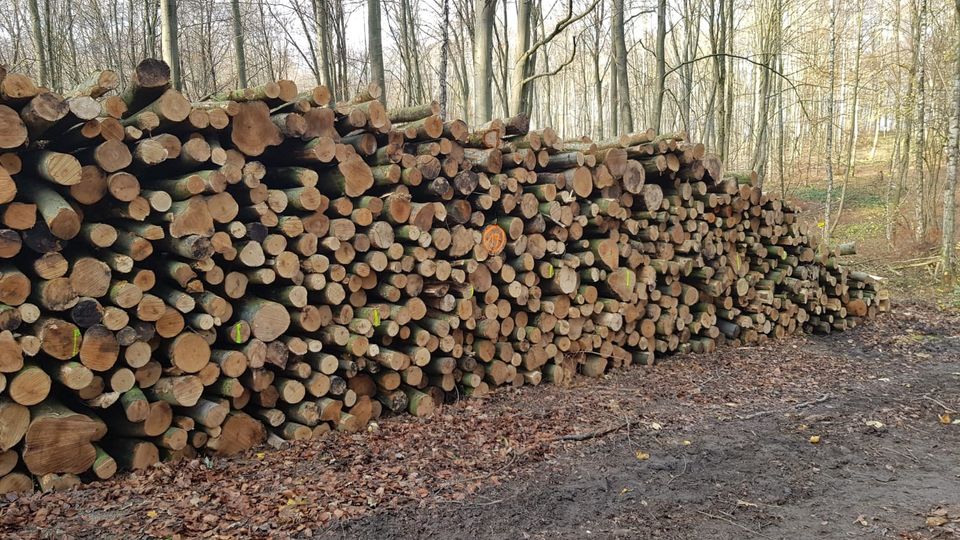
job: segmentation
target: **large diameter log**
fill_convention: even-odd
[[[237,304],[235,313],[238,318],[249,323],[254,337],[266,342],[273,341],[286,332],[290,325],[290,316],[286,307],[276,302],[255,298],[249,298]]]
[[[279,145],[284,140],[279,129],[270,118],[270,111],[267,105],[260,101],[253,101],[238,104],[239,112],[233,116],[231,123],[231,140],[236,148],[246,155],[255,157],[261,155],[267,147]]]
[[[24,463],[29,471],[36,475],[52,473],[68,473],[79,474],[84,472],[92,466],[96,458],[96,450],[92,442],[100,439],[107,433],[106,425],[85,415],[77,413],[54,401],[49,400],[31,408],[31,421],[26,433],[22,453]]]
[[[207,447],[215,456],[230,456],[262,444],[266,439],[266,429],[261,422],[240,411],[235,411],[230,413],[221,427],[220,436],[211,438],[207,443]]]
[[[128,107],[130,112],[137,112],[155,99],[170,87],[170,67],[161,60],[149,58],[141,61],[134,69],[126,88],[121,97]]]
[[[28,407],[6,398],[0,398],[0,451],[5,451],[10,449],[20,442],[27,430],[30,420],[30,411]]]
[[[69,154],[45,150],[33,152],[23,155],[23,171],[32,173],[38,177],[58,185],[69,186],[81,183],[81,166],[77,158]]]
[[[22,182],[21,191],[26,198],[36,204],[38,211],[46,224],[51,234],[60,239],[67,240],[74,238],[80,231],[81,223],[80,215],[58,192],[36,181]]]
[[[174,405],[186,407],[192,407],[198,402],[203,392],[204,387],[199,377],[188,375],[187,376],[171,377],[162,378],[150,387],[144,390],[145,394],[152,399],[161,400]]]
[[[0,149],[10,149],[22,146],[27,140],[28,135],[26,126],[17,111],[5,105],[0,105]]]
[[[51,92],[42,92],[35,97],[21,110],[20,114],[28,130],[28,134],[31,140],[39,139],[50,128],[69,113],[69,107],[65,99]]]
[[[118,74],[112,70],[97,70],[92,73],[71,90],[65,93],[64,97],[69,98],[81,96],[86,96],[96,99],[119,87],[120,79]]]

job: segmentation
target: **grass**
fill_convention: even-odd
[[[883,208],[884,200],[881,190],[875,185],[871,185],[860,182],[856,184],[852,180],[847,188],[845,199],[845,208],[853,209],[872,208]],[[801,200],[813,203],[822,203],[826,197],[826,186],[812,185],[798,188],[791,195]],[[834,194],[834,206],[838,202],[841,188],[835,185]]]

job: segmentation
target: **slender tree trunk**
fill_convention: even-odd
[[[383,52],[381,39],[381,15],[380,0],[367,0],[368,22],[368,51],[371,80],[379,85],[382,89],[382,93],[380,98],[385,104],[387,101],[383,57]]]
[[[144,16],[144,31],[146,35],[146,54],[153,59],[157,57],[156,29],[157,21],[158,1],[154,0],[147,0]]]
[[[475,9],[474,54],[475,71],[474,76],[474,122],[478,124],[488,122],[492,117],[492,38],[493,26],[496,10],[496,0],[476,0]]]
[[[726,103],[724,107],[724,118],[723,123],[725,127],[725,133],[722,156],[725,162],[734,160],[730,153],[733,136],[732,130],[734,107],[734,97],[735,91],[734,82],[734,60],[731,56],[726,56],[725,81]],[[725,33],[726,44],[724,49],[728,53],[733,53],[735,49],[734,44],[734,0],[728,0],[726,10],[725,22],[727,27]]]
[[[832,195],[834,179],[833,174],[833,143],[834,99],[836,80],[836,53],[837,46],[836,23],[838,7],[837,0],[830,0],[830,23],[829,86],[827,98],[826,130],[826,167],[827,181],[823,233],[824,239],[829,240],[831,229]]]
[[[947,149],[948,159],[946,178],[943,195],[944,205],[942,233],[942,264],[944,276],[947,280],[952,281],[954,277],[956,265],[955,242],[956,193],[958,178],[960,171],[960,39],[956,39],[955,49],[955,64],[952,125]],[[960,0],[956,0],[955,7],[955,23],[956,35],[960,36]]]
[[[785,166],[784,165],[784,147],[786,146],[785,135],[784,103],[783,96],[783,81],[782,77],[777,77],[777,93],[778,127],[777,147],[778,157],[777,161],[778,169],[778,175],[780,186],[781,198],[786,198]],[[778,71],[782,74],[784,68],[782,44],[782,26],[780,32],[780,44],[778,58]]]
[[[918,242],[924,242],[926,234],[926,192],[924,163],[925,141],[925,86],[926,82],[924,37],[926,25],[927,0],[920,0],[919,26],[918,39],[915,45],[918,51],[917,90],[917,120],[915,169],[914,174],[917,197],[915,201],[915,232]]]
[[[30,14],[32,35],[35,52],[38,65],[39,77],[41,86],[47,86],[49,83],[49,75],[48,52],[43,35],[41,18],[37,0],[28,0],[28,7]]]
[[[440,70],[440,75],[439,85],[440,83],[439,98],[442,118],[446,120],[447,112],[447,82],[448,72],[449,38],[448,32],[449,24],[449,0],[442,0],[442,13],[443,19],[441,32],[442,36]]]
[[[234,47],[236,59],[238,79],[238,84],[240,88],[245,88],[249,86],[247,76],[243,29],[239,0],[231,0],[231,4],[234,32]]]
[[[182,81],[178,43],[177,5],[176,4],[177,0],[160,0],[161,6],[161,37],[163,52],[163,60],[170,66],[171,72],[171,79],[174,87],[178,90],[182,90]]]
[[[316,25],[317,49],[319,53],[319,61],[320,67],[321,83],[329,89],[334,100],[338,98],[334,81],[333,72],[333,59],[328,40],[330,31],[329,16],[326,3],[326,0],[313,0],[313,8]]]
[[[610,113],[609,130],[611,136],[616,136],[620,131],[619,116],[618,75],[618,69],[616,66],[616,60],[614,57],[610,71],[611,76],[609,84],[610,102],[609,109]]]
[[[598,26],[596,30],[592,59],[593,77],[596,111],[595,115],[596,121],[594,132],[598,139],[602,139],[604,135],[604,126],[603,93],[600,65],[600,30]]]
[[[627,51],[625,41],[625,34],[624,21],[625,11],[624,0],[613,0],[612,27],[611,29],[616,69],[617,101],[619,108],[617,129],[618,133],[628,133],[634,131],[634,122],[631,108],[627,64]]]
[[[657,17],[656,52],[656,78],[657,76],[654,114],[652,123],[654,128],[658,133],[661,129],[661,123],[663,111],[663,105],[665,93],[665,48],[666,26],[666,0],[658,0]]]
[[[833,234],[841,218],[848,184],[851,177],[854,173],[856,143],[858,132],[858,117],[860,74],[860,66],[863,44],[863,5],[861,1],[858,6],[857,37],[857,43],[855,52],[852,95],[851,116],[846,148],[846,161],[842,186],[837,212],[830,234]]]
[[[511,115],[529,111],[529,105],[524,98],[526,84],[524,80],[529,74],[529,59],[527,52],[530,46],[530,33],[532,0],[517,0],[516,59],[513,68],[513,79],[511,87],[510,108]]]

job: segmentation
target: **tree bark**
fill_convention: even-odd
[[[657,11],[656,57],[656,72],[657,80],[654,115],[652,120],[653,128],[659,133],[661,128],[665,90],[665,48],[666,26],[666,0],[659,0]]]
[[[40,85],[46,87],[49,83],[50,78],[49,74],[48,51],[44,40],[40,15],[39,8],[37,0],[28,0],[28,8],[30,13],[31,27],[33,42],[38,65]]]
[[[161,14],[161,37],[163,53],[163,59],[170,67],[171,81],[175,89],[182,90],[182,80],[178,40],[177,5],[177,0],[160,0]]]
[[[824,239],[829,240],[831,228],[832,196],[834,179],[833,174],[833,140],[834,98],[836,79],[835,73],[836,69],[836,52],[837,46],[836,23],[838,7],[836,0],[830,0],[830,28],[829,77],[827,99],[826,130],[826,165],[827,183],[824,215],[823,234]]]
[[[944,204],[942,234],[942,265],[945,278],[949,281],[954,281],[956,263],[955,244],[956,189],[960,170],[960,40],[957,40],[955,47],[955,64],[952,125],[947,149],[948,159],[946,178],[944,189]],[[955,28],[960,35],[960,0],[956,0],[955,9]]]
[[[368,0],[367,8],[368,12],[368,49],[370,72],[370,79],[381,87],[381,94],[380,99],[383,103],[387,103],[386,86],[384,71],[383,56],[383,51],[381,39],[381,17],[380,0]]]
[[[492,117],[492,36],[496,7],[496,0],[475,0],[474,47],[474,91],[473,124],[480,124],[488,122]]]
[[[627,51],[625,43],[625,36],[624,21],[625,11],[624,0],[613,0],[612,25],[611,29],[616,70],[617,100],[612,103],[618,103],[618,122],[614,128],[620,135],[632,132],[634,128],[634,121],[631,108],[627,64]]]
[[[237,67],[238,85],[241,88],[247,88],[249,84],[246,67],[246,58],[244,48],[244,33],[240,9],[239,0],[231,0],[231,4],[234,32],[234,48]]]

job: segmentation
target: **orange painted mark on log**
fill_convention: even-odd
[[[494,224],[490,224],[483,230],[481,243],[486,250],[492,255],[496,255],[502,252],[506,244],[506,232],[498,225]]]

